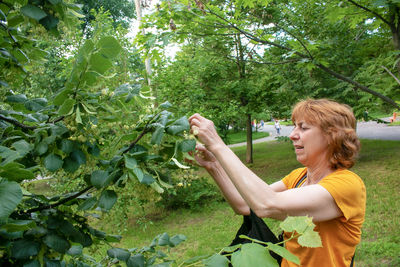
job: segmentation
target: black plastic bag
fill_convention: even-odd
[[[243,239],[238,236],[245,235],[253,239],[256,239],[265,242],[277,243],[283,241],[283,237],[281,234],[278,239],[275,235],[265,223],[262,219],[257,216],[251,209],[250,211],[250,215],[243,216],[243,222],[237,233],[235,237],[229,246],[233,246],[239,244],[243,244],[253,242],[247,239]],[[271,256],[280,264],[282,260],[282,257],[271,251],[270,252]]]

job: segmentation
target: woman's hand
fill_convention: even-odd
[[[196,153],[195,151],[194,157],[199,165],[207,170],[211,170],[216,167],[217,161],[217,160],[213,154],[209,151],[208,152],[207,148],[202,145],[198,145],[200,144],[196,145]]]
[[[196,113],[189,118],[189,121],[192,133],[197,137],[200,142],[204,144],[205,148],[210,151],[212,152],[214,148],[219,146],[220,145],[224,145],[224,143],[220,137],[219,136],[212,121],[205,118],[200,115],[201,114]]]

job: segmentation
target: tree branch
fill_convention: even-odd
[[[149,132],[149,130],[146,125],[144,129],[138,137],[130,144],[128,148],[123,151],[122,154],[124,154],[134,147],[139,140],[148,132]]]
[[[362,6],[361,5],[357,3],[352,0],[346,0],[355,6],[368,12],[372,14],[378,18],[391,27],[392,25],[392,24],[379,14],[374,11],[373,11],[366,7]]]
[[[43,206],[39,206],[39,207],[27,210],[25,213],[30,213],[40,211],[47,209],[54,208],[63,204],[67,203],[67,202],[76,198],[85,193],[92,188],[93,188],[93,186],[89,186],[76,193],[75,194],[65,198],[54,204],[47,205]]]
[[[391,71],[384,66],[380,66],[386,70],[384,71],[386,71],[394,78],[396,82],[400,85],[400,80],[391,72],[389,72]]]
[[[340,80],[344,81],[353,85],[357,88],[363,91],[371,94],[380,98],[398,109],[400,109],[400,107],[396,102],[389,98],[383,95],[378,92],[374,91],[367,87],[357,82],[334,71],[321,64],[315,64],[316,66]]]
[[[29,126],[19,122],[17,120],[5,117],[2,115],[0,115],[0,120],[2,120],[10,123],[20,128],[22,128],[22,129],[27,131],[28,130],[33,130],[37,128],[36,126]]]

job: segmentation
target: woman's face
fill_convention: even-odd
[[[295,127],[289,137],[292,141],[294,146],[297,159],[300,163],[307,167],[319,166],[322,164],[328,164],[327,156],[328,150],[328,144],[327,140],[324,136],[322,130],[318,126],[308,123],[304,120],[299,120],[295,122]]]

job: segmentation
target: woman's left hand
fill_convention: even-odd
[[[212,121],[207,119],[200,115],[201,114],[196,113],[189,118],[189,121],[192,133],[198,138],[200,142],[202,142],[207,149],[212,152],[213,150],[214,149],[220,145],[224,145],[224,143],[218,134]]]

